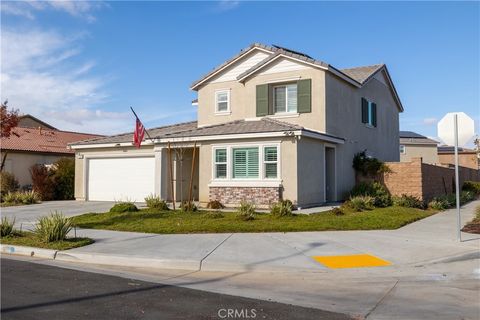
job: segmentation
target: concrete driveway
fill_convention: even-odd
[[[2,216],[10,217],[15,217],[16,225],[18,228],[22,223],[22,227],[30,227],[36,222],[39,217],[47,215],[55,211],[61,212],[67,216],[73,216],[93,212],[106,212],[115,204],[111,202],[87,201],[89,202],[70,200],[65,201],[46,201],[39,204],[1,208],[1,212]]]

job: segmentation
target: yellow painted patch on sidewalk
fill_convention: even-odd
[[[385,260],[379,258],[372,255],[364,254],[357,254],[355,255],[329,256],[312,256],[313,259],[329,268],[348,268],[371,267],[388,266],[392,264]]]

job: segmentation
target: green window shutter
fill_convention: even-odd
[[[304,80],[299,80],[297,83],[297,107],[298,113],[307,113],[311,112],[311,79],[302,79]]]
[[[372,119],[372,125],[375,127],[377,127],[377,110],[376,106],[377,107],[375,103],[372,103],[371,105],[372,111],[371,109]]]
[[[362,96],[361,103],[361,107],[362,119],[362,123],[368,123],[368,101],[364,98]]]
[[[269,87],[266,83],[261,85],[257,85],[256,88],[256,116],[258,117],[265,116],[268,114],[269,108],[269,103],[268,99],[269,91]]]
[[[239,148],[237,149],[233,149],[233,178],[258,178],[259,174],[259,153],[258,148]]]

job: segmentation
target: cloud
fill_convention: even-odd
[[[215,11],[219,12],[223,12],[228,11],[235,9],[240,5],[240,1],[234,0],[221,0],[217,2],[215,9]]]
[[[429,117],[431,118],[427,118],[423,119],[423,124],[428,125],[436,125],[438,123],[438,119],[434,117]]]
[[[53,31],[38,30],[14,31],[3,28],[2,36],[1,60],[2,64],[1,77],[2,101],[8,98],[10,107],[19,108],[21,113],[30,113],[48,122],[55,126],[66,130],[105,133],[112,133],[125,130],[125,126],[129,123],[127,113],[101,110],[98,106],[107,101],[110,96],[102,89],[108,80],[106,77],[93,76],[92,71],[95,65],[94,61],[79,62],[71,63],[71,58],[76,57],[82,52],[78,43],[82,36],[76,35],[67,37]]]
[[[55,0],[51,1],[3,1],[0,6],[1,12],[5,14],[14,15],[30,19],[31,20],[35,19],[35,14],[40,11],[53,10],[66,13],[72,16],[84,19],[89,22],[94,22],[96,19],[92,12],[93,12],[107,5],[103,2],[99,1],[62,1]]]

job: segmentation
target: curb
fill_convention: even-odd
[[[170,269],[177,269],[199,271],[200,269],[200,261],[190,260],[155,259],[126,256],[99,254],[78,253],[74,253],[58,251],[54,260],[69,262],[77,262],[104,265],[113,265],[131,267],[155,268]]]
[[[24,246],[8,245],[0,244],[0,249],[1,253],[6,254],[18,255],[50,259],[54,260],[56,256],[58,251],[50,249],[46,249],[31,247]]]

